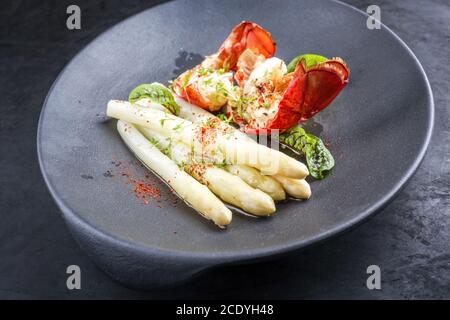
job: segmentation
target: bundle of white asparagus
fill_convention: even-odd
[[[257,143],[243,133],[222,121],[212,114],[179,98],[174,98],[180,109],[179,117],[168,112],[162,105],[154,103],[147,99],[142,99],[133,104],[126,101],[111,100],[107,107],[107,116],[119,119],[117,126],[119,133],[127,145],[144,164],[156,173],[189,205],[206,218],[221,227],[228,225],[232,218],[232,213],[221,200],[254,215],[261,216],[268,216],[276,212],[275,201],[284,200],[287,194],[294,198],[307,199],[311,196],[310,187],[304,179],[309,173],[304,164],[278,151]]]

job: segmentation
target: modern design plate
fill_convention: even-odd
[[[431,90],[423,69],[411,51],[394,33],[384,26],[379,30],[369,30],[366,26],[367,15],[345,4],[331,1],[263,0],[215,1],[177,1],[157,6],[125,20],[101,35],[85,48],[66,66],[48,93],[41,115],[37,140],[40,165],[46,182],[73,235],[80,245],[100,267],[117,280],[134,287],[151,287],[170,284],[185,280],[203,270],[219,265],[244,262],[272,257],[309,245],[337,234],[362,221],[386,205],[414,173],[423,157],[432,131],[434,110]],[[111,177],[105,173],[115,167],[111,162],[114,157],[125,163],[135,160],[115,131],[115,121],[106,119],[104,112],[106,104],[111,97],[126,99],[130,90],[139,84],[154,81],[165,82],[201,61],[203,55],[215,52],[232,27],[243,20],[252,20],[270,30],[279,44],[277,56],[288,61],[299,54],[308,52],[345,57],[351,69],[351,82],[330,107],[314,117],[316,133],[332,142],[331,149],[336,159],[336,166],[331,176],[324,180],[311,182],[313,196],[310,201],[300,202],[293,201],[279,205],[275,218],[258,219],[235,214],[232,225],[226,230],[220,231],[183,205],[145,205],[135,199],[120,177]],[[132,169],[143,176],[146,170],[137,165]]]

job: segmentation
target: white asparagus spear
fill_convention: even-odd
[[[308,199],[312,193],[309,184],[303,179],[297,179],[287,178],[283,176],[274,175],[269,178],[273,178],[277,180],[287,192],[287,193],[293,197],[303,199]],[[201,123],[217,117],[209,112],[190,103],[179,97],[174,95],[175,101],[180,107],[180,117],[184,118],[193,122],[194,123]],[[240,176],[245,181],[252,186],[260,189],[270,194],[268,191],[264,190],[264,186],[257,186],[256,181],[254,185],[249,181],[250,175],[248,178],[243,176],[249,172],[243,170],[241,165],[241,170],[239,170],[230,166],[231,172]],[[245,139],[257,143],[245,134],[239,131],[225,123],[222,122],[221,126],[227,126],[232,128],[238,133],[236,133],[239,139]],[[259,177],[265,177],[252,168],[249,168],[254,170],[253,175],[253,179],[262,179]]]
[[[222,169],[216,167],[211,164],[206,164],[200,163],[195,160],[190,148],[182,142],[174,143],[166,136],[154,130],[143,127],[137,127],[143,134],[159,148],[165,151],[177,165],[184,167],[185,171],[190,174],[196,179],[207,186],[214,193],[223,200],[244,210],[249,213],[260,216],[268,216],[276,211],[275,203],[271,197],[267,194],[258,189],[254,189],[243,181],[242,179]]]
[[[190,121],[194,123],[203,123],[211,119],[218,119],[217,117],[208,111],[190,103],[183,99],[175,95],[174,94],[174,99],[176,103],[180,106],[180,117]],[[221,121],[221,126],[232,129],[238,138],[239,139],[243,139],[257,143],[244,133],[229,125]],[[148,105],[148,101],[142,101],[143,105]]]
[[[118,121],[117,128],[122,138],[126,144],[141,161],[149,168],[154,171],[181,197],[190,205],[206,218],[212,221],[220,227],[230,224],[232,217],[232,213],[207,187],[201,184],[185,172],[181,170],[171,159],[166,156],[156,147],[152,144],[131,124],[122,121]]]
[[[179,116],[182,118],[186,119],[194,123],[201,123],[211,118],[211,117],[215,117],[213,114],[197,106],[190,103],[174,94],[174,99],[176,103],[180,106],[180,112]],[[148,102],[143,101],[143,103],[147,104]]]
[[[285,200],[286,198],[286,194],[281,183],[276,180],[272,177],[263,175],[256,169],[245,165],[234,165],[232,164],[225,167],[227,171],[241,178],[245,182],[252,187],[260,190],[268,194],[276,201]],[[202,123],[210,119],[216,118],[217,117],[207,111],[189,103],[182,99],[174,95],[175,100],[180,107],[180,117],[181,117],[194,123]],[[153,107],[163,111],[165,108],[159,105],[155,105],[148,99],[143,98],[135,103],[145,107]],[[240,134],[243,136],[239,138],[251,140],[247,135],[236,130]],[[299,185],[304,185],[303,183]]]
[[[257,169],[244,165],[228,165],[224,168],[229,172],[239,177],[249,185],[262,191],[266,193],[270,196],[277,201],[286,199],[286,194],[281,184],[276,180],[270,176],[261,175]]]
[[[294,179],[286,177],[279,175],[273,177],[275,179],[281,183],[284,189],[287,193],[293,197],[300,199],[309,199],[311,195],[311,191],[310,186],[304,179]]]
[[[289,177],[301,179],[308,175],[308,170],[304,164],[280,152],[244,139],[239,139],[233,130],[226,130],[229,132],[220,132],[220,130],[210,130],[215,132],[214,139],[210,138],[211,141],[206,144],[202,137],[201,147],[208,149],[214,149],[221,152],[227,160],[234,164],[245,164],[257,168],[264,174],[271,175],[280,174]],[[180,140],[191,146],[195,144],[199,139],[196,135],[204,130],[202,126],[153,108],[148,108],[135,104],[131,104],[125,101],[112,100],[108,103],[107,112],[108,116],[123,120],[168,134],[172,137]]]
[[[238,176],[253,188],[256,188],[270,195],[273,199],[277,201],[286,199],[286,194],[281,183],[276,180],[271,176],[262,175],[257,169],[244,165],[231,165],[226,166],[226,170],[233,174]],[[176,102],[180,107],[180,117],[195,123],[203,123],[211,119],[216,119],[217,117],[211,113],[194,105],[175,95],[173,96]],[[161,111],[162,106],[156,106],[148,99],[142,99],[136,102],[136,103],[145,107],[158,107]],[[227,126],[234,129],[239,139],[246,139],[253,142],[248,136],[223,122],[223,126]],[[302,183],[295,183],[298,185],[306,185]]]

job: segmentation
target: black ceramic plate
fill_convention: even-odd
[[[72,232],[80,244],[97,263],[117,280],[136,286],[147,286],[170,283],[185,279],[206,268],[220,264],[247,261],[271,256],[309,245],[338,233],[373,214],[390,200],[413,174],[422,159],[429,140],[433,121],[433,101],[426,75],[414,55],[400,39],[384,26],[379,30],[369,30],[366,26],[367,15],[341,3],[322,0],[301,1],[247,0],[243,1],[177,1],[158,6],[128,19],[101,35],[74,58],[61,74],[48,94],[41,116],[38,135],[39,160],[44,177]],[[126,99],[131,89],[140,83],[156,81],[165,82],[201,60],[201,56],[215,52],[232,28],[242,20],[252,20],[271,31],[278,44],[277,56],[287,61],[303,52],[344,57],[351,69],[350,83],[332,105],[314,118],[316,132],[329,141],[336,160],[336,166],[330,178],[312,183],[313,198],[305,202],[291,202],[279,205],[277,215],[267,219],[256,219],[235,214],[231,226],[223,232],[183,205],[144,205],[134,197],[120,176],[111,177],[107,172],[116,168],[111,162],[114,157],[126,164],[134,159],[115,130],[115,120],[105,121],[104,113],[108,99]],[[143,176],[146,170],[134,164],[135,174]]]

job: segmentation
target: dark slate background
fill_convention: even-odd
[[[56,207],[45,186],[38,167],[36,151],[36,134],[38,118],[46,93],[62,68],[81,48],[103,31],[125,18],[162,1],[115,0],[103,1],[27,1],[2,1],[0,8],[0,251],[0,298],[221,298],[374,298],[450,298],[450,94],[450,2],[446,0],[415,1],[373,0],[364,1],[350,0],[345,1],[363,10],[370,4],[378,4],[382,11],[381,20],[390,27],[410,46],[424,66],[434,91],[436,107],[436,123],[431,145],[423,163],[417,173],[404,190],[386,209],[363,225],[335,239],[278,260],[257,265],[225,267],[213,270],[181,286],[157,291],[141,292],[125,288],[113,281],[94,265],[80,250],[70,236]],[[66,7],[70,4],[78,4],[82,10],[82,31],[68,31],[65,26]],[[65,268],[71,264],[78,264],[82,270],[82,291],[67,291]],[[365,286],[367,265],[378,264],[382,270],[382,290],[369,291]]]

